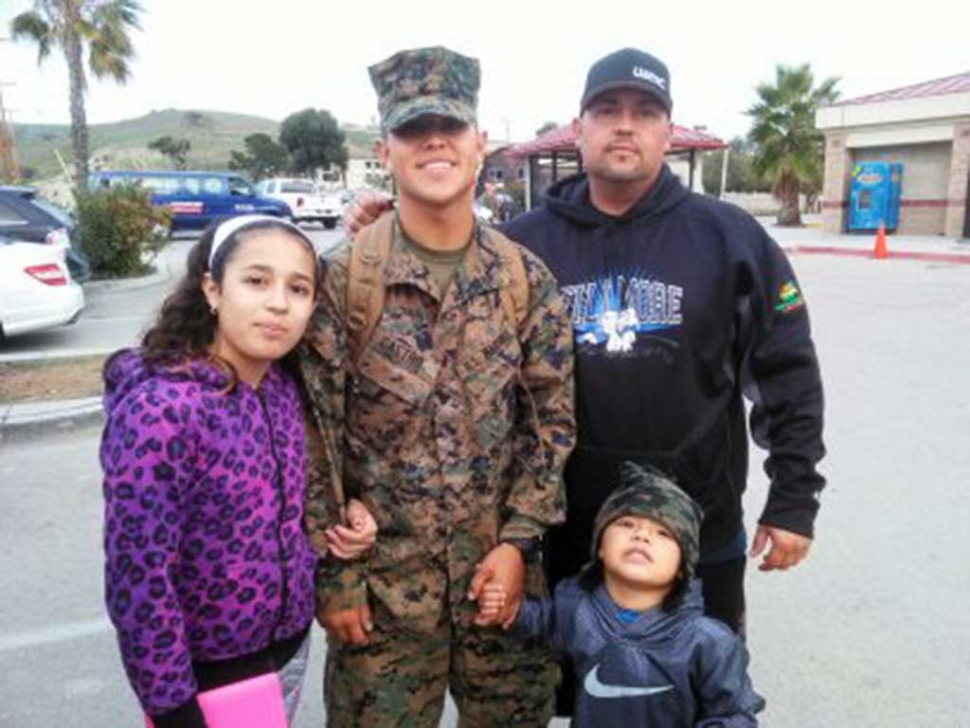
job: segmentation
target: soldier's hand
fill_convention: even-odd
[[[347,609],[325,609],[319,616],[319,620],[327,633],[341,641],[360,646],[368,644],[369,640],[368,634],[373,630],[373,626],[370,609],[366,603]]]
[[[384,212],[391,209],[393,200],[390,196],[378,192],[365,190],[358,193],[346,210],[343,217],[343,226],[348,236],[352,237],[360,230],[373,222]]]
[[[469,599],[478,601],[486,584],[494,581],[506,594],[505,608],[501,611],[500,619],[503,629],[508,629],[515,623],[524,594],[525,567],[520,550],[511,544],[503,543],[492,549],[478,566],[469,588]],[[481,604],[475,620],[477,625],[480,619],[484,619]]]
[[[338,524],[328,528],[325,532],[328,550],[340,559],[347,560],[359,557],[371,548],[375,542],[378,530],[377,525],[372,515],[364,505],[355,499],[351,499],[343,512],[344,524]]]
[[[812,539],[807,537],[772,526],[760,525],[757,530],[753,540],[750,556],[756,558],[761,555],[770,541],[770,548],[759,566],[760,571],[785,570],[796,565],[806,557],[812,544]]]
[[[475,624],[479,626],[491,626],[499,623],[507,601],[507,597],[504,587],[493,580],[486,584],[481,591],[478,599],[479,611],[474,620]]]

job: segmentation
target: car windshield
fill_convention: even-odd
[[[46,212],[53,217],[60,223],[66,227],[73,227],[74,221],[68,213],[56,205],[40,197],[35,196],[31,198],[31,202],[39,208]]]
[[[309,182],[299,181],[289,181],[282,183],[281,193],[295,193],[310,194],[314,192],[313,184]]]
[[[231,195],[250,197],[254,196],[255,192],[249,183],[239,178],[229,178],[229,190]]]

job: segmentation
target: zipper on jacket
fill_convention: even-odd
[[[262,392],[257,389],[256,393],[259,400],[267,427],[271,454],[276,470],[275,484],[280,498],[279,513],[276,532],[277,538],[279,569],[281,578],[280,591],[280,598],[281,602],[280,615],[276,628],[271,636],[272,642],[277,639],[276,635],[284,625],[288,595],[282,532],[286,504],[284,487],[281,468],[275,445],[274,428]]]

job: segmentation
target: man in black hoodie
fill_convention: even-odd
[[[752,217],[736,207],[687,191],[663,162],[672,134],[670,80],[668,68],[651,54],[626,48],[597,61],[589,71],[574,132],[586,172],[557,183],[546,194],[544,206],[512,220],[502,231],[540,256],[556,276],[570,306],[575,337],[578,443],[566,467],[567,524],[548,533],[545,551],[551,585],[576,573],[588,557],[595,515],[618,483],[619,462],[631,459],[664,470],[704,508],[698,574],[702,580],[705,612],[744,635],[744,580],[747,540],[742,518],[742,497],[747,480],[748,442],[742,392],[753,402],[751,421],[756,442],[770,451],[764,467],[772,483],[749,553],[763,555],[761,571],[787,570],[808,555],[823,477],[815,469],[822,456],[823,392],[806,307],[798,282],[782,250]],[[568,677],[560,694],[560,708],[570,704]]]
[[[588,557],[595,515],[618,481],[618,463],[628,459],[664,470],[704,508],[699,564],[707,613],[743,634],[747,536],[742,521],[742,497],[747,479],[748,443],[742,392],[753,402],[751,418],[755,440],[770,451],[765,467],[772,484],[750,549],[764,571],[785,570],[799,563],[809,551],[823,478],[815,469],[824,454],[822,439],[823,394],[806,306],[798,282],[782,250],[752,217],[736,207],[687,191],[663,162],[671,137],[670,75],[664,63],[642,51],[624,48],[591,66],[574,129],[586,172],[558,182],[546,193],[544,206],[515,218],[501,230],[536,253],[555,274],[571,308],[576,356],[578,444],[566,467],[567,524],[548,533],[545,551],[551,583],[576,574]]]

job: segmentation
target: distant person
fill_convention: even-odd
[[[528,643],[536,641],[572,658],[576,677],[573,726],[577,728],[683,728],[746,728],[757,726],[756,714],[764,708],[764,700],[753,690],[747,669],[748,656],[742,640],[721,622],[704,616],[700,587],[693,578],[699,551],[700,507],[669,479],[631,463],[621,464],[618,487],[601,507],[594,523],[591,559],[579,576],[561,581],[551,599],[526,598],[514,628],[516,636]],[[499,583],[487,584],[481,598],[485,620],[497,621],[507,598]]]
[[[157,728],[205,728],[197,693],[265,673],[278,672],[287,718],[294,717],[305,670],[314,605],[315,555],[303,527],[305,473],[304,416],[297,386],[284,359],[302,337],[313,308],[319,278],[313,244],[296,226],[274,218],[243,215],[209,228],[189,254],[187,272],[137,350],[124,350],[111,357],[105,366],[105,406],[108,416],[100,451],[104,476],[106,601],[130,684]],[[326,533],[334,553],[350,559],[373,544],[377,525],[357,502],[347,515],[350,527],[334,522]]]

